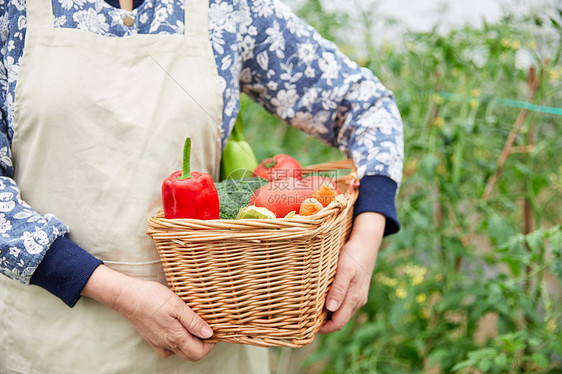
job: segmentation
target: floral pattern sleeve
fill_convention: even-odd
[[[14,85],[21,54],[13,40],[19,36],[10,35],[12,29],[19,30],[25,28],[26,24],[24,14],[19,17],[10,16],[10,12],[20,12],[24,9],[19,2],[8,2],[0,1],[0,132],[0,273],[23,283],[29,283],[31,276],[43,258],[47,250],[56,238],[68,232],[68,228],[51,215],[42,215],[36,212],[21,199],[20,190],[12,178],[14,172],[11,158],[9,138],[11,131],[8,125],[8,120],[10,113],[8,102],[13,99],[10,89]],[[15,20],[18,25],[8,25]]]
[[[294,15],[288,8],[276,0],[242,0],[240,4],[240,28],[238,37],[239,53],[242,63],[240,82],[242,89],[271,112],[296,128],[307,132],[329,145],[336,146],[354,160],[360,178],[370,175],[389,176],[398,186],[401,180],[403,153],[402,122],[393,96],[368,69],[361,68],[340,52],[334,43],[322,38],[313,28]]]

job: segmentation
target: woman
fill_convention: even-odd
[[[0,373],[118,373],[122,372],[159,373],[265,373],[268,365],[266,350],[242,345],[205,343],[202,339],[212,336],[209,326],[180,301],[166,286],[155,248],[145,233],[147,218],[161,207],[160,182],[180,164],[182,143],[187,135],[194,140],[193,169],[208,172],[217,179],[221,152],[239,110],[239,92],[244,91],[277,116],[350,154],[358,167],[361,184],[352,234],[340,257],[337,274],[326,304],[333,313],[321,332],[328,333],[341,328],[365,301],[381,238],[398,230],[394,199],[401,173],[402,151],[401,122],[391,93],[369,72],[358,67],[276,0],[211,1],[132,0],[56,0],[0,1],[1,81],[0,154],[0,270],[12,280],[0,276]]]

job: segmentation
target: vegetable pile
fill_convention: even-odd
[[[331,203],[341,193],[332,179],[326,176],[314,175],[303,177],[302,168],[298,161],[289,155],[281,154],[263,161],[254,169],[253,178],[233,179],[226,179],[216,184],[220,201],[220,219],[287,218],[298,216],[309,216],[315,214]]]
[[[239,116],[223,153],[221,163],[221,182],[214,183],[210,175],[190,170],[190,157],[191,141],[188,137],[185,143],[182,170],[173,173],[162,183],[162,195],[165,218],[226,219],[248,219],[285,218],[314,215],[330,204],[341,193],[334,181],[329,177],[317,175],[303,176],[302,167],[297,160],[287,154],[280,154],[265,160],[258,164],[249,144],[244,141],[241,121]]]

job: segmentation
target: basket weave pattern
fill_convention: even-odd
[[[345,197],[341,195],[327,207],[314,216],[277,219],[219,220],[165,219],[162,212],[149,219],[148,235],[154,240],[163,264],[164,270],[169,286],[189,306],[210,325],[214,332],[211,342],[226,342],[248,344],[265,347],[274,346],[299,347],[312,342],[316,333],[326,320],[327,312],[324,306],[329,286],[334,278],[340,249],[347,239],[351,228],[353,204],[357,195],[355,191],[348,191]],[[348,165],[322,164],[307,171],[328,170]],[[340,187],[347,186],[342,177]]]

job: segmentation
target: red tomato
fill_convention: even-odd
[[[280,219],[292,211],[299,211],[301,203],[313,195],[312,185],[308,183],[304,183],[297,179],[293,178],[286,178],[273,181],[255,190],[248,204],[260,207],[264,207],[275,213]]]
[[[291,156],[284,154],[280,154],[270,158],[269,158],[261,162],[253,172],[253,176],[263,178],[269,181],[291,177],[291,178],[302,179],[302,168],[299,162]]]

